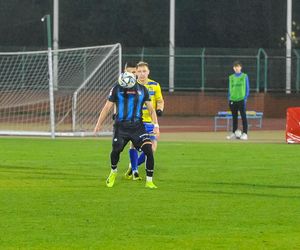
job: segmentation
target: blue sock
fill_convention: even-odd
[[[139,157],[137,163],[138,166],[144,163],[145,161],[145,156],[144,152],[142,152]]]
[[[133,172],[138,170],[138,151],[135,149],[129,149],[129,153],[130,159],[132,170]]]

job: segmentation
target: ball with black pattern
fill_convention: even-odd
[[[121,73],[118,79],[118,82],[121,87],[126,88],[132,88],[136,83],[136,78],[134,74],[127,72],[123,72],[125,73]]]

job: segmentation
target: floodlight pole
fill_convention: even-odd
[[[292,0],[287,0],[287,23],[286,42],[286,93],[289,94],[291,93],[291,69],[292,63],[291,65],[292,46],[292,40],[291,36],[292,30]]]
[[[174,92],[174,78],[175,58],[175,0],[170,0],[170,17],[169,44],[169,92]]]
[[[54,92],[53,83],[53,70],[52,59],[51,32],[51,18],[49,14],[48,14],[41,18],[41,20],[42,22],[47,21],[47,31],[48,51],[48,64],[49,84],[49,89],[50,109],[50,122],[51,134],[51,138],[54,139],[55,137],[55,126],[54,107],[54,95],[53,90]]]

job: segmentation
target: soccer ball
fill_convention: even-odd
[[[131,73],[127,72],[123,72],[125,73],[121,73],[118,79],[118,82],[121,87],[126,88],[131,88],[135,85],[136,81],[135,75]]]
[[[238,129],[235,131],[235,135],[237,139],[241,139],[240,138],[242,134],[241,130]]]

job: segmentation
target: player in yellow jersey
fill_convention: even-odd
[[[150,97],[154,110],[156,110],[157,116],[162,116],[164,108],[164,102],[161,90],[160,84],[157,82],[148,78],[150,72],[148,63],[144,62],[139,62],[136,67],[136,74],[138,83],[144,85],[148,90]],[[139,180],[141,179],[138,173],[138,166],[145,162],[145,154],[141,153],[138,157],[138,151],[131,146],[129,150],[130,162],[128,170],[125,174],[125,178],[128,179]],[[143,108],[143,121],[148,134],[149,132],[152,143],[152,148],[154,153],[157,148],[157,138],[153,132],[153,128],[158,127],[158,124],[154,124],[149,113],[145,105]]]

